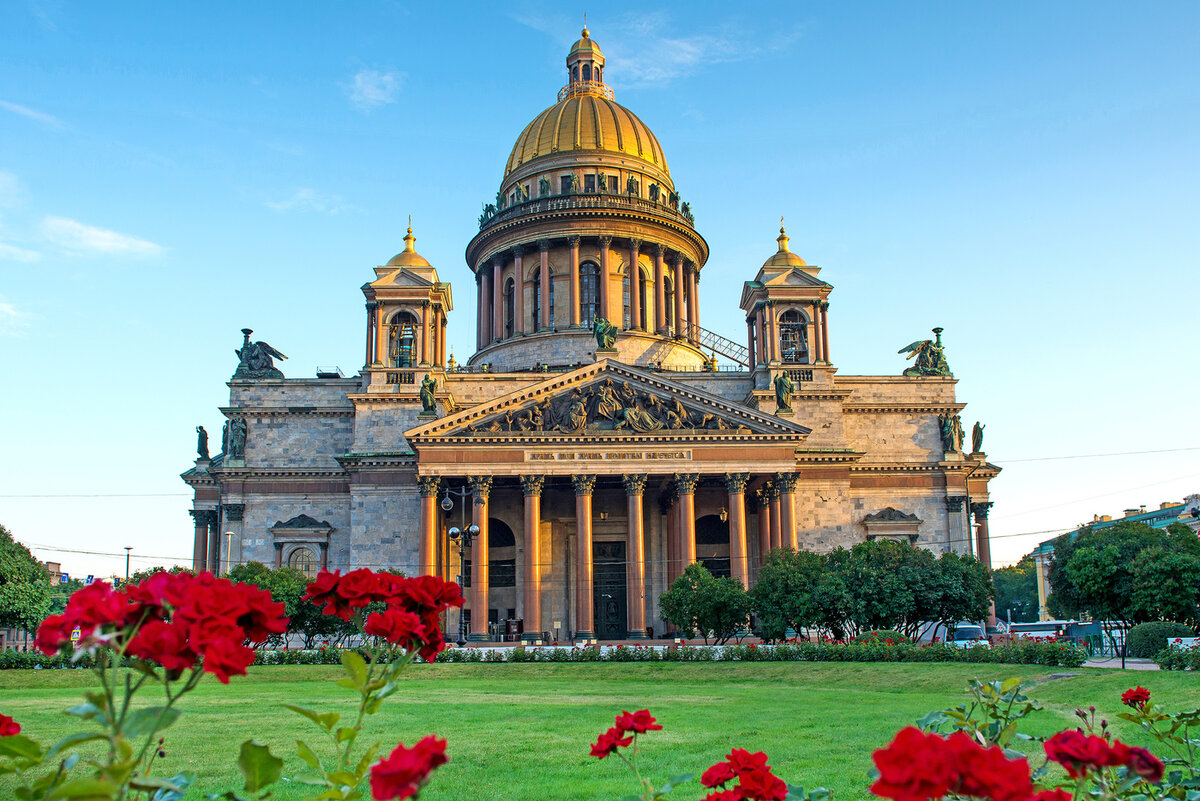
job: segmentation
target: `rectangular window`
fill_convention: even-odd
[[[515,559],[501,559],[499,560],[489,560],[490,587],[497,588],[516,587],[516,580]]]
[[[560,194],[569,194],[571,190],[571,175],[565,175],[560,178],[561,185]]]
[[[588,174],[584,176],[584,193],[595,193],[596,189],[596,176],[593,174]]]

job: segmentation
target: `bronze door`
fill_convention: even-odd
[[[627,612],[626,543],[622,541],[593,543],[593,558],[594,616],[595,634],[598,639],[621,639],[626,636]]]

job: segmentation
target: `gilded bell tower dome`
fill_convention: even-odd
[[[511,151],[494,201],[486,203],[479,218],[479,232],[467,246],[466,259],[476,278],[479,303],[477,350],[469,362],[500,370],[546,369],[612,358],[633,364],[683,369],[701,368],[707,360],[699,344],[712,336],[699,327],[698,278],[709,253],[707,243],[695,229],[693,212],[674,184],[660,140],[638,116],[616,102],[612,89],[605,83],[606,63],[601,49],[585,28],[566,56],[567,82],[558,92],[557,102],[534,117],[521,131]],[[598,349],[591,332],[600,318],[618,329],[613,349]]]

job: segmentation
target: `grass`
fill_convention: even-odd
[[[700,798],[699,773],[737,746],[766,751],[777,774],[795,784],[830,787],[839,801],[868,798],[870,751],[887,743],[895,731],[929,711],[961,703],[968,678],[990,680],[1015,676],[1040,682],[1031,693],[1047,707],[1023,730],[1044,736],[1071,725],[1073,708],[1094,704],[1130,743],[1150,745],[1115,719],[1121,691],[1140,682],[1171,710],[1200,707],[1200,684],[1190,674],[1078,669],[1075,677],[1044,681],[1056,669],[997,665],[792,663],[416,665],[405,674],[404,686],[367,725],[366,736],[383,740],[385,750],[432,732],[448,739],[451,762],[437,771],[422,801],[481,799],[614,799],[636,791],[621,762],[612,758],[600,761],[587,755],[589,745],[621,709],[649,708],[666,728],[643,737],[643,771],[659,783],[674,774],[693,772],[698,776],[672,795],[680,799]],[[234,760],[239,742],[252,737],[266,743],[286,760],[285,776],[302,776],[307,769],[293,753],[297,736],[318,743],[313,725],[279,706],[284,702],[349,713],[349,692],[332,685],[339,667],[259,667],[225,687],[208,678],[183,704],[184,716],[168,733],[162,774],[191,770],[199,775],[189,799],[239,786]],[[86,671],[11,671],[0,673],[0,711],[17,718],[28,734],[48,743],[80,727],[60,711],[77,701],[91,679]],[[274,798],[301,799],[304,787],[284,786]],[[12,797],[12,777],[0,778],[0,798]]]

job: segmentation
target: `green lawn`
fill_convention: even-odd
[[[896,730],[931,710],[960,703],[967,679],[989,680],[1015,676],[1040,681],[1060,669],[990,665],[784,663],[606,664],[417,665],[406,673],[405,687],[369,722],[366,734],[383,740],[387,749],[432,732],[449,740],[450,763],[439,770],[421,799],[615,799],[635,791],[620,761],[589,758],[588,746],[621,709],[649,708],[666,728],[644,737],[644,768],[659,781],[677,773],[696,772],[697,778],[673,795],[683,800],[702,796],[697,775],[735,746],[766,751],[778,774],[793,783],[832,788],[838,801],[866,798],[871,750],[885,744]],[[295,737],[317,740],[310,724],[279,706],[296,702],[321,710],[347,710],[349,693],[331,684],[341,669],[328,667],[260,667],[225,687],[208,678],[183,704],[184,716],[168,733],[164,773],[195,771],[199,778],[190,799],[236,786],[234,759],[240,741],[254,736],[286,759],[285,775],[300,776],[306,768],[293,753]],[[1049,734],[1070,724],[1074,707],[1092,704],[1113,719],[1123,690],[1140,682],[1172,709],[1200,707],[1200,684],[1192,674],[1078,669],[1078,676],[1040,683],[1032,692],[1047,708],[1034,716],[1029,733]],[[0,673],[0,711],[16,718],[30,735],[49,742],[77,727],[60,711],[77,700],[91,675],[83,671],[11,671]],[[301,787],[284,787],[276,798],[301,798]],[[0,798],[11,798],[11,780],[0,781]],[[1148,745],[1126,731],[1131,742]]]

